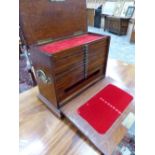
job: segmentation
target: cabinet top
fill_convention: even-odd
[[[47,40],[51,40],[60,39],[66,37],[84,33],[87,32],[87,19],[86,4],[86,0],[34,0],[20,0],[19,3],[20,26],[23,35],[27,45],[35,44],[42,41]]]

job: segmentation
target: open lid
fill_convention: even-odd
[[[86,4],[86,0],[32,0],[20,0],[19,10],[20,18],[20,27],[22,31],[25,40],[28,45],[34,44],[40,42],[44,40],[51,40],[63,38],[69,36],[71,36],[75,34],[81,34],[85,32],[87,32],[87,21]]]

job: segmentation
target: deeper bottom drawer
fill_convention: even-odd
[[[60,90],[62,90],[62,89],[70,86],[76,83],[84,78],[84,70],[83,66],[79,66],[79,68],[75,68],[74,70],[66,72],[67,73],[60,75],[62,76],[57,76],[56,79],[56,88]]]
[[[61,106],[64,102],[62,101],[69,97],[74,93],[75,93],[81,89],[92,81],[98,78],[103,76],[103,68],[101,65],[98,69],[97,67],[96,70],[94,70],[85,80],[84,78],[80,80],[72,85],[66,86],[67,87],[58,88],[57,91],[57,95],[58,101],[60,104]]]

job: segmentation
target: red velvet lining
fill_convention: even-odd
[[[109,129],[116,120],[122,113],[129,104],[133,98],[131,95],[117,87],[111,84],[110,84],[107,86],[98,93],[83,105],[77,110],[78,114],[90,124],[98,133],[103,134]]]
[[[41,46],[40,49],[44,51],[42,52],[50,53],[50,54],[58,52],[62,50],[68,49],[71,48],[87,43],[103,38],[105,36],[101,36],[92,34],[87,34],[79,36],[76,37],[63,40],[48,44]]]

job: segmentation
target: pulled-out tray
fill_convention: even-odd
[[[130,116],[134,116],[134,99],[132,98],[133,94],[133,93],[122,85],[118,83],[112,79],[108,77],[107,77],[93,85],[84,91],[76,97],[70,101],[62,107],[61,108],[61,112],[79,129],[95,146],[100,152],[106,155],[111,155],[112,153],[120,142],[130,127],[134,122],[134,117],[130,117]],[[99,92],[105,88],[111,85],[115,86],[121,89],[124,93],[128,93],[127,100],[128,104],[125,103],[126,101],[123,103],[126,104],[118,116],[107,129],[106,132],[101,132],[97,131],[91,123],[91,121],[89,122],[87,118],[83,117],[81,113],[83,109],[82,110],[80,109],[87,105],[84,105],[88,103],[99,93]],[[115,104],[120,104],[119,100],[116,99],[112,101],[115,101],[116,103],[112,102]],[[107,115],[103,113],[103,118],[107,116]],[[97,117],[97,113],[95,114],[94,112],[94,117]],[[116,92],[112,92],[110,93],[114,93]],[[97,118],[96,121],[98,121]],[[108,118],[107,121],[109,121]]]

